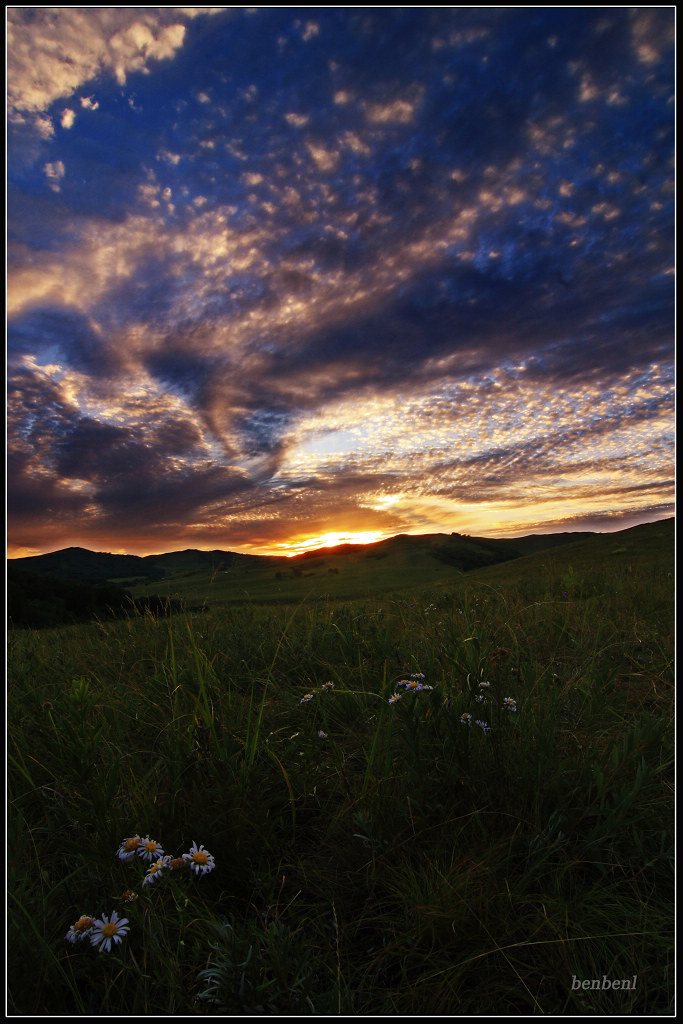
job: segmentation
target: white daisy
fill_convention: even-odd
[[[99,951],[111,952],[112,942],[119,943],[128,932],[128,919],[122,918],[120,920],[115,909],[108,920],[105,914],[101,919],[94,920],[90,940],[93,946],[99,947]]]
[[[117,851],[117,855],[120,859],[125,861],[133,858],[138,850],[141,842],[140,836],[135,836],[124,840]]]
[[[188,854],[183,854],[183,858],[188,861],[191,869],[199,875],[205,874],[214,869],[215,865],[214,857],[210,853],[204,849],[203,845],[198,846],[194,841]]]
[[[167,854],[151,864],[145,877],[142,884],[146,884],[154,882],[170,864],[172,858]]]
[[[90,916],[83,915],[71,926],[66,936],[67,941],[74,943],[89,936],[93,928],[94,921]]]
[[[136,851],[141,858],[150,862],[155,861],[164,856],[164,851],[158,843],[150,838],[141,839]]]

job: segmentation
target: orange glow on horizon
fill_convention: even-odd
[[[232,540],[221,533],[201,536],[187,532],[180,536],[158,537],[153,543],[132,537],[127,540],[102,534],[37,537],[34,544],[6,542],[6,559],[33,557],[72,547],[81,547],[97,553],[151,557],[188,550],[211,551],[230,551],[238,554],[291,558],[307,552],[348,544],[369,545],[401,535],[415,536],[458,533],[480,538],[509,539],[535,534],[571,532],[611,533],[674,516],[675,510],[663,507],[658,515],[649,511],[614,509],[605,512],[601,507],[585,512],[585,506],[547,502],[536,504],[525,517],[515,505],[477,508],[461,507],[458,516],[447,517],[447,509],[438,509],[434,516],[411,516],[378,530],[330,531],[320,534],[282,533],[287,539],[277,540],[277,533],[271,538],[263,536],[250,540],[237,536]]]
[[[208,547],[204,544],[197,544],[188,539],[187,543],[173,543],[157,545],[152,549],[131,543],[128,548],[121,547],[120,541],[114,544],[101,538],[94,542],[89,539],[69,539],[63,543],[29,546],[7,544],[7,559],[37,556],[72,547],[81,547],[100,553],[146,557],[188,550],[228,550],[238,553],[266,556],[294,557],[307,551],[347,544],[371,544],[394,536],[381,531],[358,531],[353,532],[331,532],[311,537],[296,537],[290,540],[272,543],[247,544],[243,543],[216,543]]]
[[[371,544],[385,539],[385,533],[380,531],[345,532],[331,532],[313,537],[278,543],[275,548],[279,549],[275,553],[292,557],[305,552],[328,547],[334,547],[344,544]]]

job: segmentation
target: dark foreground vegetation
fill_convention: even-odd
[[[571,544],[431,583],[346,601],[318,594],[289,605],[247,602],[218,605],[204,613],[144,614],[44,630],[9,629],[8,1011],[18,1015],[280,1015],[673,1014],[673,530],[667,523]],[[202,875],[178,866],[143,884],[149,862],[116,857],[124,839],[153,837],[173,857],[203,843],[216,866]],[[114,911],[129,924],[109,953],[66,935],[81,916],[97,919]]]
[[[7,574],[7,605],[8,621],[11,627],[38,629],[83,622],[128,618],[132,614],[168,615],[182,610],[181,600],[150,594],[134,598],[127,590],[113,583],[90,583],[19,570],[10,564]]]

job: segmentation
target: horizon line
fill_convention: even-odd
[[[105,551],[86,547],[81,544],[68,544],[63,547],[43,550],[28,554],[7,554],[6,562],[41,557],[73,549],[77,549],[97,554],[127,557],[150,558],[191,551],[206,553],[218,552],[265,558],[285,558],[289,559],[318,551],[330,551],[347,546],[373,546],[400,537],[455,536],[479,539],[506,540],[514,540],[532,536],[542,536],[573,533],[598,535],[624,532],[642,526],[675,519],[675,514],[647,520],[629,526],[612,529],[599,529],[577,526],[573,529],[540,529],[511,534],[506,532],[501,536],[490,534],[473,534],[460,531],[438,531],[419,533],[405,531],[380,537],[375,540],[341,540],[334,544],[322,544],[312,548],[311,542],[306,540],[288,545],[298,549],[290,552],[268,550],[256,551],[236,548],[204,547],[174,547],[142,553],[126,550]],[[353,537],[353,533],[337,534],[344,537]]]

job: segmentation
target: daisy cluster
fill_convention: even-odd
[[[491,685],[489,681],[481,681],[479,684],[479,691],[474,697],[475,703],[482,704],[488,703],[488,697],[487,692]]]
[[[480,728],[481,728],[485,735],[492,731],[488,723],[482,720],[475,720],[474,724]],[[471,726],[473,722],[473,715],[466,713],[461,716],[460,722],[465,725]]]
[[[319,691],[314,691],[305,694],[303,698],[300,699],[299,703],[302,704],[308,703],[314,699],[315,693]],[[334,689],[334,684],[332,681],[328,681],[320,686],[320,691],[328,691]]]
[[[389,699],[388,704],[394,704],[401,699],[407,693],[428,690],[433,690],[433,687],[424,683],[425,676],[424,673],[412,673],[409,678],[401,680],[396,683],[396,687],[403,688],[403,693],[396,691]]]
[[[202,845],[198,846],[194,841],[189,851],[175,858],[165,853],[159,843],[148,837],[133,836],[123,841],[116,853],[120,860],[127,861],[133,860],[137,856],[147,863],[147,872],[142,884],[149,884],[155,881],[167,870],[175,870],[189,866],[198,875],[207,874],[215,868],[215,859]]]
[[[487,692],[491,685],[489,681],[479,682],[479,689],[485,691],[476,694],[474,698],[476,704],[482,704],[489,703],[489,699]],[[515,699],[511,697],[505,697],[502,701],[502,706],[503,710],[513,713],[517,713],[517,704]],[[491,731],[491,727],[484,720],[475,720],[474,724],[480,727],[486,736]],[[461,715],[461,723],[467,726],[471,726],[473,722],[473,716],[467,712]]]
[[[105,915],[100,918],[93,918],[87,915],[81,916],[70,928],[66,936],[67,941],[74,943],[88,939],[93,946],[97,947],[100,952],[110,952],[113,944],[121,943],[128,931],[128,919],[119,917],[115,909],[109,918]]]
[[[154,882],[166,872],[188,867],[199,876],[211,872],[215,866],[215,859],[204,847],[193,842],[189,851],[175,858],[165,853],[160,844],[151,838],[136,835],[125,839],[120,845],[116,855],[123,861],[131,861],[137,856],[147,864],[147,872],[142,882],[143,886]],[[115,909],[109,917],[95,918],[89,915],[82,915],[69,929],[65,939],[73,944],[87,939],[101,952],[111,952],[113,945],[120,944],[129,931],[128,919],[119,917]],[[128,904],[138,899],[136,892],[127,889],[121,899]]]

